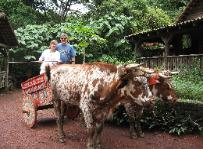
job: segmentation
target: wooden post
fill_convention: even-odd
[[[165,45],[165,50],[163,55],[164,59],[163,64],[166,70],[167,69],[168,69],[167,57],[169,53],[171,38],[172,40],[173,35],[168,33],[165,33],[165,35],[162,35],[161,38]]]
[[[140,45],[140,41],[135,41],[134,44],[134,58],[139,57],[141,56]]]
[[[6,78],[5,87],[7,91],[8,89],[9,75],[9,62],[8,64],[9,60],[9,54],[8,50],[5,49],[6,56],[5,54],[6,62],[5,61],[6,69]]]

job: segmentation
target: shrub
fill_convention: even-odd
[[[193,120],[190,115],[181,114],[173,108],[171,104],[161,102],[157,102],[154,107],[152,111],[145,109],[141,119],[141,121],[143,128],[153,130],[159,130],[167,132],[171,134],[179,135],[188,134],[201,131],[200,125],[198,124],[198,120]],[[119,106],[116,110],[113,115],[113,118],[112,122],[120,126],[128,126],[128,116],[123,106]]]
[[[201,130],[200,126],[197,122],[197,120],[193,120],[190,115],[181,114],[173,108],[171,104],[161,102],[157,102],[154,107],[153,109],[153,113],[152,111],[145,111],[144,115],[143,113],[142,123],[146,128],[153,129],[157,129],[168,132],[171,134],[180,135],[192,133],[197,132]]]

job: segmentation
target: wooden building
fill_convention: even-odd
[[[18,42],[16,38],[15,34],[10,24],[6,15],[2,12],[0,12],[0,88],[7,88],[8,86],[8,80],[9,66],[8,62],[9,58],[9,54],[8,50],[17,46],[18,46]]]
[[[178,18],[176,22],[167,26],[151,30],[146,32],[142,32],[130,35],[125,37],[135,48],[136,53],[138,53],[140,61],[145,62],[148,67],[152,67],[156,66],[163,67],[167,69],[174,70],[180,69],[181,65],[191,64],[194,59],[198,61],[201,68],[203,69],[203,37],[202,39],[203,31],[203,0],[191,0],[186,7],[183,13]],[[157,55],[153,57],[145,57],[143,54],[144,52],[142,47],[143,43],[160,43],[164,45],[161,55]]]

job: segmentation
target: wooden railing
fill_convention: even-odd
[[[157,67],[160,68],[171,70],[181,70],[184,66],[193,67],[194,63],[203,70],[203,54],[192,54],[190,55],[186,55],[172,56],[162,57],[164,56],[150,57],[142,57],[138,59],[139,64],[140,63],[144,63],[145,66],[151,68]]]

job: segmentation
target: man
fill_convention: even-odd
[[[62,62],[63,63],[69,63],[67,64],[75,63],[75,60],[76,52],[72,45],[71,46],[68,42],[68,35],[64,33],[62,33],[60,37],[60,39],[61,43],[58,44],[56,48],[57,50],[57,52],[58,50],[60,54],[60,58]]]

